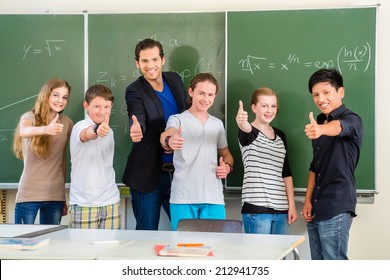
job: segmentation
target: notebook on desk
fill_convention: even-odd
[[[193,246],[195,247],[188,246],[166,245],[155,245],[155,249],[156,255],[160,256],[183,257],[200,257],[213,256],[212,248],[209,246]]]

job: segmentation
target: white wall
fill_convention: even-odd
[[[377,31],[376,68],[376,129],[375,143],[376,151],[375,157],[376,173],[376,188],[379,193],[375,198],[375,204],[358,204],[357,209],[358,216],[354,221],[350,234],[349,253],[349,258],[361,260],[368,259],[390,259],[390,223],[388,218],[390,211],[390,189],[387,180],[388,165],[387,161],[390,157],[389,149],[390,133],[387,108],[390,103],[390,95],[388,91],[387,81],[390,76],[388,68],[390,64],[390,56],[386,53],[390,48],[390,40],[389,29],[385,28],[390,25],[390,2],[385,0],[367,0],[363,1],[353,0],[319,0],[315,1],[309,0],[261,0],[231,0],[211,1],[207,0],[189,1],[164,0],[132,1],[111,0],[107,1],[85,0],[44,1],[39,0],[0,0],[0,13],[40,13],[47,12],[60,13],[78,12],[86,10],[90,12],[106,12],[110,13],[117,12],[126,13],[147,12],[192,11],[258,10],[277,9],[298,9],[374,5],[379,4]],[[228,217],[239,218],[239,209],[236,199],[229,200],[227,206]],[[306,234],[304,221],[300,221],[293,225],[293,234]],[[301,251],[306,258],[308,253],[306,241]],[[7,198],[9,213],[13,210],[12,202]],[[7,217],[7,221],[12,222],[13,218]],[[297,203],[300,209],[301,204]]]

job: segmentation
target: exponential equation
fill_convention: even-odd
[[[351,47],[345,45],[340,48],[335,58],[323,59],[317,59],[307,60],[295,53],[289,53],[286,57],[285,61],[278,63],[267,58],[260,56],[246,55],[246,57],[239,60],[238,64],[242,71],[249,72],[252,76],[257,72],[268,69],[282,71],[288,71],[294,67],[292,66],[300,66],[308,68],[312,67],[317,69],[322,68],[338,68],[340,72],[351,71],[355,71],[366,72],[371,63],[372,57],[372,52],[370,44],[367,42],[363,44]]]

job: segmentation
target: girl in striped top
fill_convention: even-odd
[[[285,134],[279,129],[272,127],[270,124],[277,114],[278,108],[278,101],[276,93],[272,89],[263,87],[258,89],[252,94],[251,107],[256,116],[252,123],[248,123],[248,113],[244,110],[242,101],[239,101],[239,107],[236,119],[239,130],[238,136],[244,168],[244,174],[242,192],[242,207],[241,211],[245,230],[246,233],[275,234],[288,234],[288,225],[297,220],[297,216],[294,198],[293,183],[292,174],[289,166],[287,148],[287,144]]]

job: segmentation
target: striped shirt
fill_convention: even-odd
[[[256,206],[262,209],[266,208],[278,211],[284,211],[288,210],[288,204],[285,186],[283,178],[292,176],[288,161],[287,152],[287,146],[285,134],[280,130],[274,127],[275,139],[270,139],[264,135],[261,131],[252,126],[252,130],[249,134],[239,130],[239,142],[244,168],[244,174],[242,192],[242,204],[249,204],[255,206],[249,208],[256,208]]]

